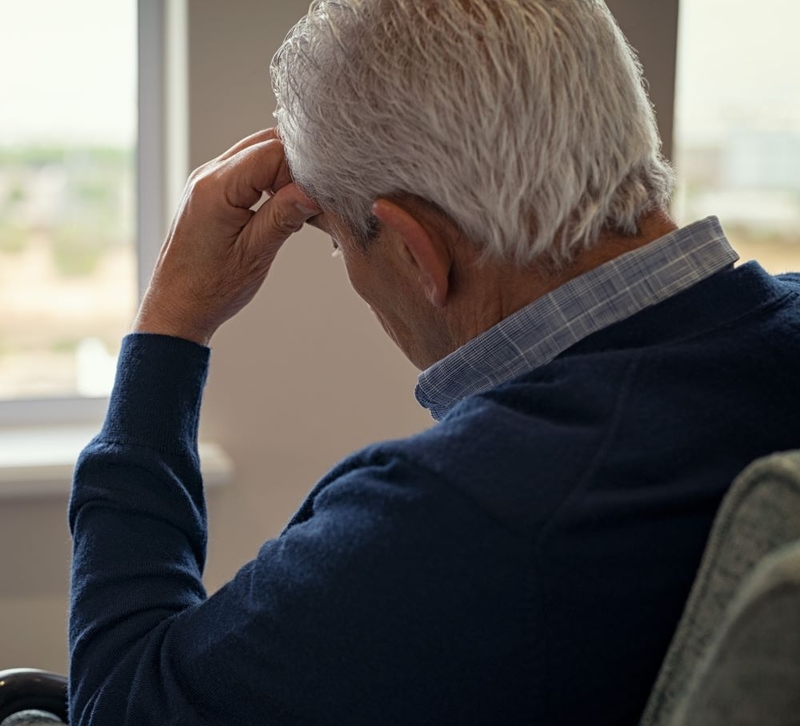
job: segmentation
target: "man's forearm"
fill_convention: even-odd
[[[136,648],[171,616],[206,598],[201,579],[205,559],[206,519],[196,442],[200,402],[207,367],[208,349],[180,339],[134,334],[124,341],[115,388],[103,430],[84,451],[77,465],[69,515],[74,544],[69,641],[71,659],[70,706],[72,723],[85,723],[86,712],[95,708],[94,699],[105,678],[117,668],[126,668],[125,661],[136,660]]]

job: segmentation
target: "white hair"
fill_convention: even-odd
[[[271,77],[278,104],[276,118],[294,180],[324,209],[340,215],[364,244],[375,235],[376,221],[369,210],[376,199],[412,196],[432,204],[488,254],[525,264],[544,258],[561,267],[598,240],[604,230],[633,236],[643,213],[667,206],[674,187],[674,173],[662,157],[653,108],[645,91],[641,66],[603,0],[315,0],[304,18],[292,29],[271,63]]]

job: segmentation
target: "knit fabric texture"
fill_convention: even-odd
[[[197,425],[209,351],[199,345],[163,336],[133,335],[125,340],[105,426],[78,461],[68,517],[74,540],[70,626],[70,709],[72,726],[95,724],[493,724],[637,724],[689,593],[719,502],[736,475],[759,456],[800,446],[800,275],[773,277],[751,263],[716,274],[679,294],[587,337],[549,363],[455,405],[438,424],[411,438],[375,444],[345,459],[320,481],[280,536],[270,541],[221,589],[208,598],[201,580],[206,548],[206,513],[196,447]],[[280,487],[264,461],[265,486]]]

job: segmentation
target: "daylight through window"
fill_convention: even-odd
[[[743,0],[681,0],[675,158],[680,180],[675,211],[682,225],[709,215],[718,215],[727,234],[744,261],[756,259],[771,272],[800,270],[800,50],[796,37],[800,21],[800,4],[793,0],[761,0],[757,5]]]
[[[0,94],[4,100],[0,123],[0,400],[109,395],[119,342],[129,326],[136,299],[136,274],[134,232],[135,205],[136,75],[136,0],[44,0],[34,3],[6,4],[0,29]]]

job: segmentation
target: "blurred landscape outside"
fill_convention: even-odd
[[[136,305],[135,219],[136,0],[44,0],[38,3],[5,3],[0,31],[0,93],[4,99],[0,123],[0,399],[108,395],[120,341],[128,328]],[[673,211],[681,225],[716,214],[744,260],[757,259],[771,272],[800,269],[800,49],[794,37],[800,24],[800,4],[793,0],[763,0],[756,7],[744,0],[681,0],[675,155],[680,182]]]
[[[793,0],[763,0],[755,5],[747,0],[680,0],[680,18],[674,161],[680,179],[673,210],[681,225],[712,215],[718,216],[731,242],[744,262],[755,259],[772,273],[800,270],[800,46],[795,38],[800,22],[800,4]]]
[[[3,3],[3,22],[0,26],[0,93],[4,101],[0,117],[0,400],[108,395],[120,341],[130,325],[136,300],[136,261],[134,244],[136,97],[136,0],[72,0],[43,0],[37,3]]]

